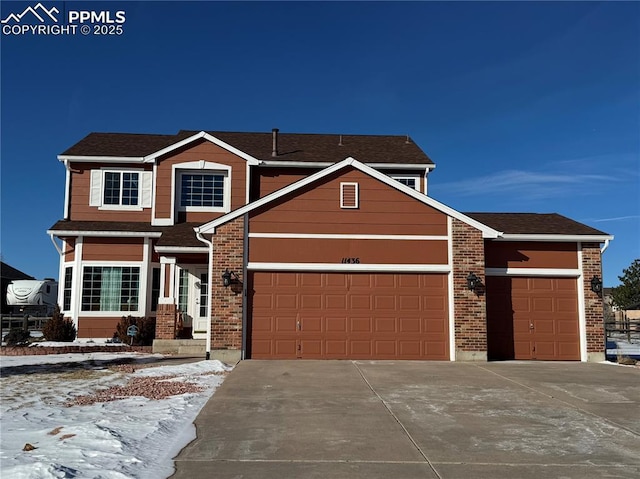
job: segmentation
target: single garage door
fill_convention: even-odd
[[[249,357],[256,359],[423,359],[448,360],[447,274],[406,274],[254,272],[251,276],[251,300],[249,342]]]
[[[576,278],[567,278],[486,277],[488,353],[489,359],[498,360],[512,359],[563,360],[580,360],[577,285]]]

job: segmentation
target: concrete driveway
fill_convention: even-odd
[[[603,364],[526,362],[482,363],[363,361],[251,361],[240,362],[196,419],[197,438],[176,457],[176,478],[465,478],[640,478],[640,369]]]

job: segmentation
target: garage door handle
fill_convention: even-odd
[[[297,327],[298,331],[301,331],[301,323],[298,319],[297,323]]]
[[[532,330],[534,329],[534,325],[532,322],[529,327],[531,331]]]

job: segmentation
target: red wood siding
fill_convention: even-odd
[[[486,267],[493,268],[559,268],[574,269],[578,267],[577,243],[539,242],[517,242],[485,241]]]
[[[83,261],[143,261],[143,248],[144,246],[142,238],[102,238],[88,237],[84,239],[82,253]]]
[[[304,168],[280,168],[264,167],[258,169],[258,175],[256,175],[257,185],[259,192],[259,197],[263,197],[310,175],[318,171],[318,169]]]
[[[305,263],[341,263],[343,258],[358,258],[360,264],[447,264],[448,258],[447,241],[385,240],[326,239],[250,238],[249,258],[250,262]]]
[[[330,176],[319,183],[315,183],[281,199],[252,214],[250,222],[250,232],[333,233],[356,234],[401,234],[424,235],[447,235],[447,219],[446,215],[375,179],[357,170],[351,169]],[[340,182],[359,182],[359,209],[340,209]]]
[[[81,163],[71,163],[72,172],[71,181],[70,210],[70,219],[77,221],[117,221],[150,222],[151,216],[151,208],[146,208],[140,211],[132,211],[120,209],[114,210],[107,210],[96,207],[89,206],[91,179],[91,170],[107,166],[116,170],[120,167],[123,168],[132,168],[150,171],[153,167],[150,165],[132,165]]]
[[[123,317],[104,318],[86,317],[80,316],[78,323],[78,338],[112,338],[117,329],[117,325]]]
[[[425,359],[448,360],[448,331],[447,274],[385,274],[289,273],[253,272],[251,276],[250,288],[251,312],[249,345],[251,358],[260,359]]]

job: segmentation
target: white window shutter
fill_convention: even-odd
[[[91,170],[91,182],[89,204],[91,206],[101,206],[102,202],[102,170]]]
[[[146,208],[150,208],[152,205],[152,171],[145,171],[141,173],[141,207]]]

